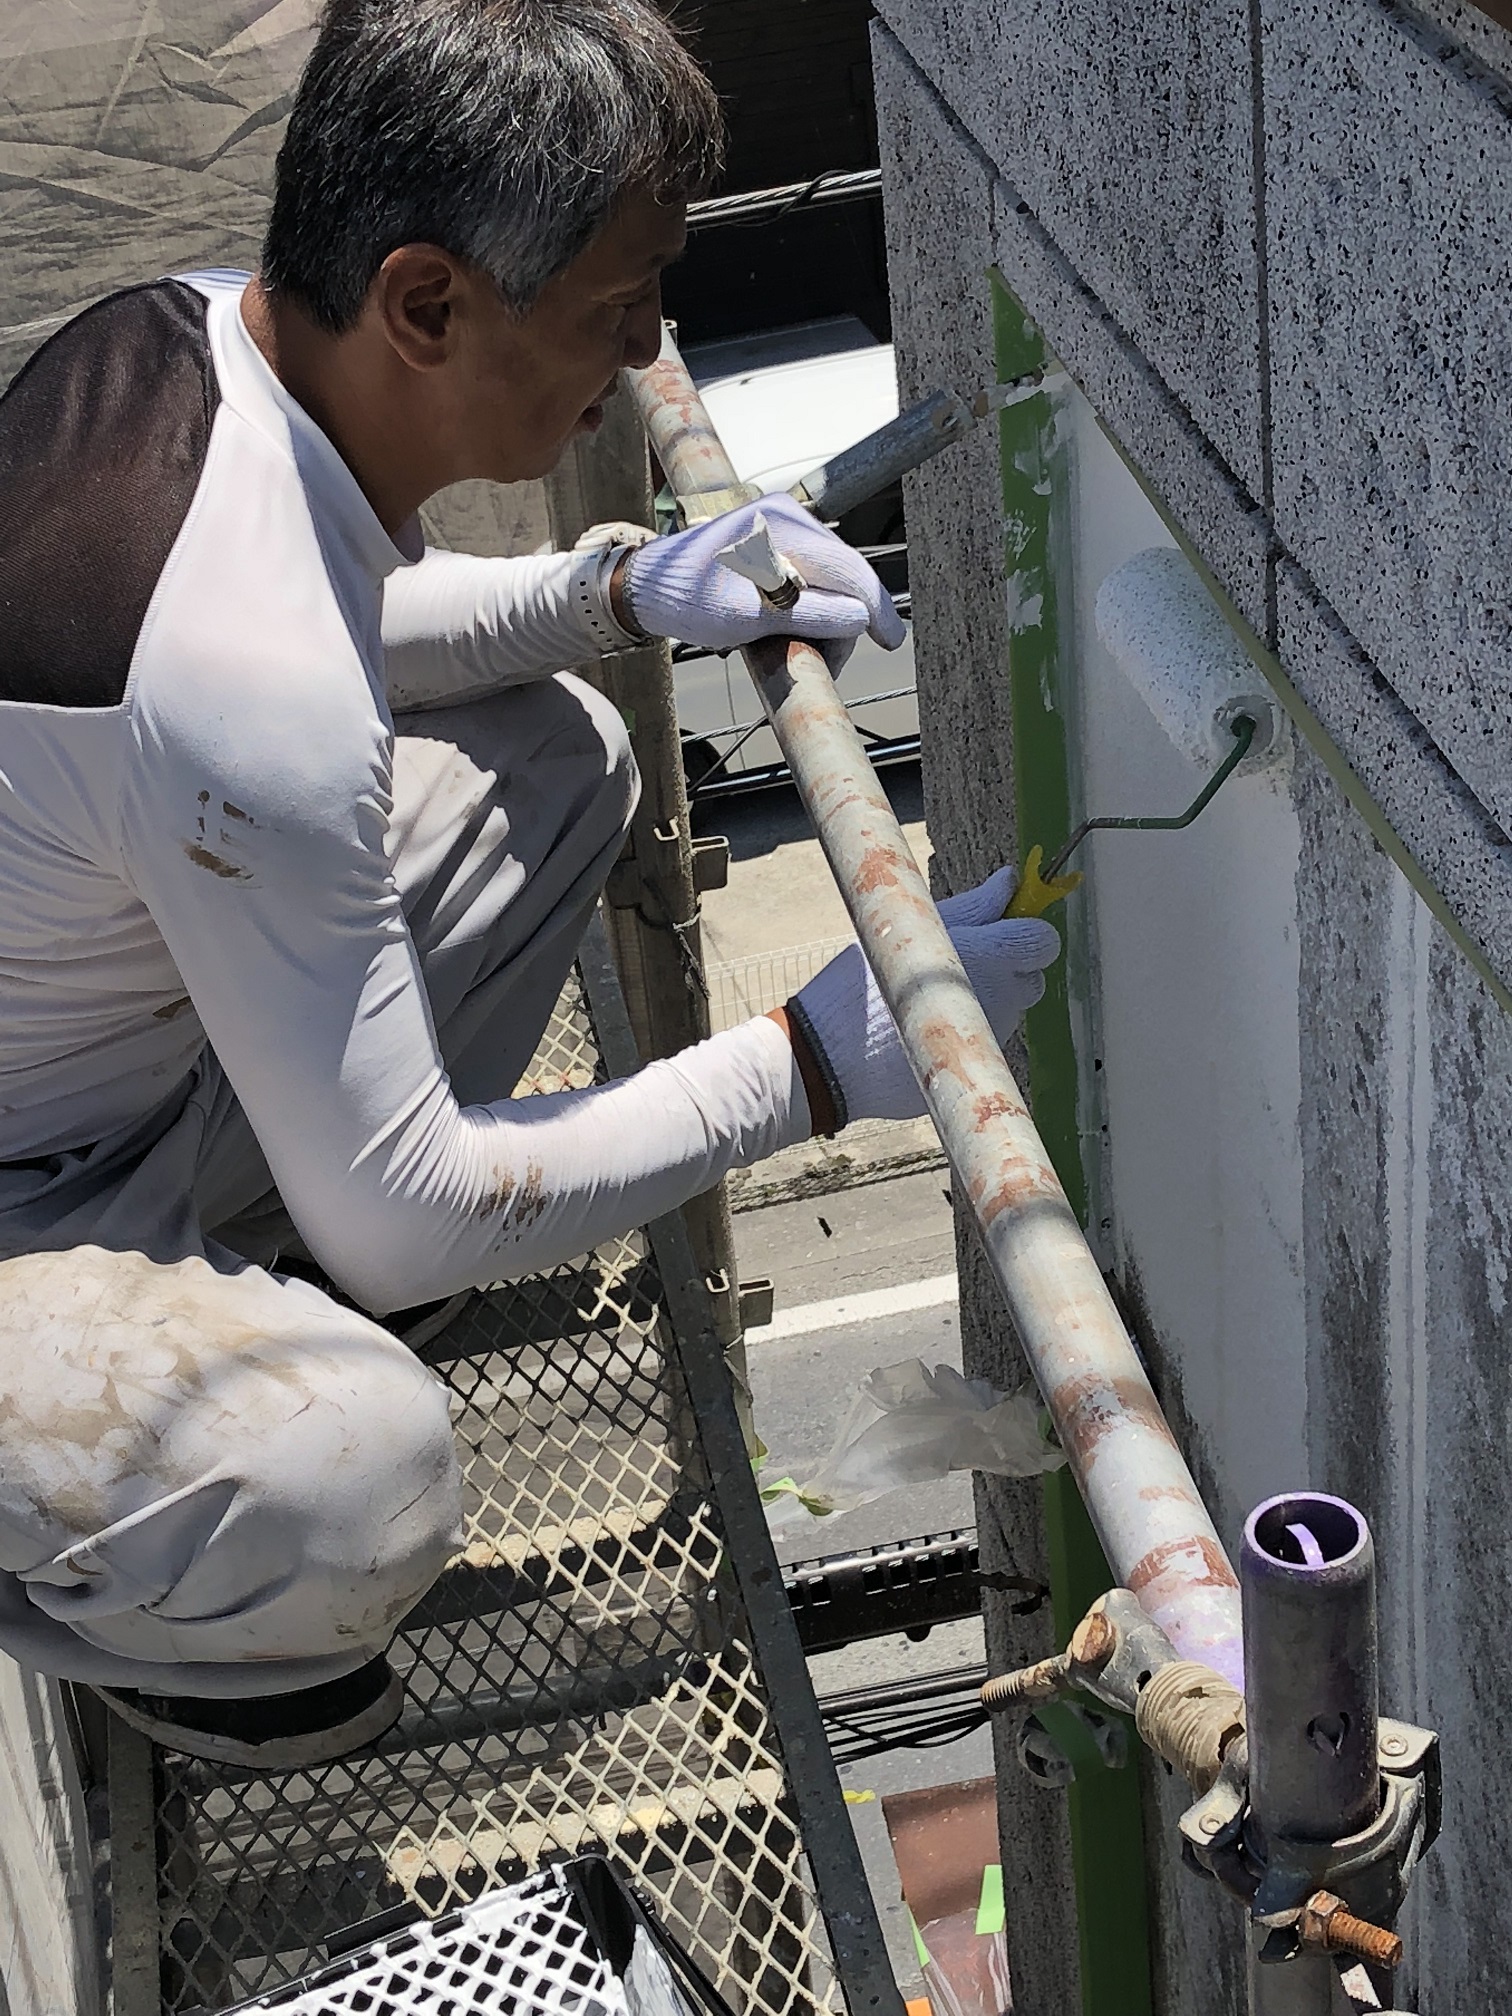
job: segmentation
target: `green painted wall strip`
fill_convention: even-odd
[[[1070,758],[1062,700],[1068,671],[1060,623],[1062,600],[1068,600],[1070,547],[1068,472],[1056,446],[1051,400],[1047,395],[1008,409],[1000,417],[1005,563],[1010,603],[1019,612],[1010,661],[1016,800],[1021,849],[1038,842],[1051,854],[1070,831]],[[1068,1792],[1077,1907],[1083,2016],[1149,2016],[1152,2009],[1148,1901],[1138,1772],[1081,1770]],[[1071,1202],[1085,1225],[1089,1191],[1079,1142],[1079,1080],[1063,960],[1051,972],[1043,1001],[1026,1017],[1030,1100],[1036,1123]],[[1069,1471],[1045,1479],[1045,1510],[1057,1641],[1063,1646],[1084,1612],[1113,1581]],[[998,378],[1006,382],[1048,362],[1044,340],[996,274],[992,277]]]
[[[1006,1922],[1006,1913],[1002,1866],[998,1864],[989,1864],[984,1867],[975,1930],[978,1936],[993,1936],[1004,1931]]]

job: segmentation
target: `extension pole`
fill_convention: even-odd
[[[1240,1558],[1244,1624],[1246,1713],[1254,1848],[1264,1863],[1288,1867],[1367,1828],[1380,1814],[1382,1795],[1378,1750],[1378,1666],[1373,1542],[1364,1518],[1343,1500],[1319,1494],[1291,1494],[1263,1502],[1246,1523]],[[1305,1953],[1277,1964],[1251,1963],[1251,2016],[1331,2016],[1339,2007],[1336,1965],[1327,1954]]]
[[[808,643],[776,639],[750,646],[743,654],[921,1088],[1115,1576],[1132,1591],[1185,1657],[1206,1662],[1238,1685],[1243,1680],[1238,1583],[1035,1127],[820,653]],[[669,334],[656,364],[627,376],[663,470],[691,520],[747,498]]]

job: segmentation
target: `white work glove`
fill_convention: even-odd
[[[853,944],[827,965],[788,1003],[788,1013],[813,1048],[834,1099],[840,1124],[863,1118],[909,1119],[925,1113],[924,1100],[903,1051],[896,1026],[859,947]],[[1024,1010],[1041,1000],[1045,985],[1043,970],[1060,954],[1057,929],[1042,919],[1005,919],[1003,914],[1017,884],[1017,871],[1005,865],[977,887],[939,904],[940,912],[979,1001],[1000,1043],[1005,1042]]]
[[[682,532],[659,537],[630,554],[622,582],[628,612],[640,630],[719,653],[766,636],[791,635],[818,642],[852,642],[865,630],[885,649],[899,648],[907,631],[877,573],[854,550],[785,493],[773,494]],[[758,512],[765,519],[776,552],[795,569],[805,585],[794,606],[783,612],[768,607],[754,584],[720,561],[719,554],[753,532]]]

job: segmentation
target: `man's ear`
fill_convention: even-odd
[[[440,247],[411,243],[388,254],[370,286],[369,303],[391,347],[411,369],[423,371],[439,369],[454,355],[458,338],[457,313],[467,280],[457,261]]]

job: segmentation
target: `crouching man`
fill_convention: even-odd
[[[323,23],[284,141],[261,271],[158,279],[100,302],[49,340],[0,401],[0,1648],[31,1667],[95,1686],[134,1725],[186,1751],[274,1768],[332,1757],[379,1734],[399,1708],[383,1648],[458,1543],[459,1481],[443,1391],[406,1345],[415,1306],[573,1257],[825,1124],[922,1110],[890,1022],[853,947],[780,1012],[598,1089],[512,1101],[626,829],[637,786],[620,719],[595,692],[557,669],[656,633],[720,650],[770,631],[898,644],[903,628],[872,570],[784,499],[765,508],[807,588],[784,619],[717,559],[751,514],[631,550],[498,561],[423,550],[416,509],[452,481],[540,477],[660,341],[660,271],[682,248],[686,204],[717,166],[720,116],[708,82],[645,0],[335,0]],[[1002,876],[957,901],[951,925],[999,1031],[1037,996],[1057,939],[1046,924],[1000,922],[1009,887]],[[345,1301],[277,1263],[311,1259]]]

